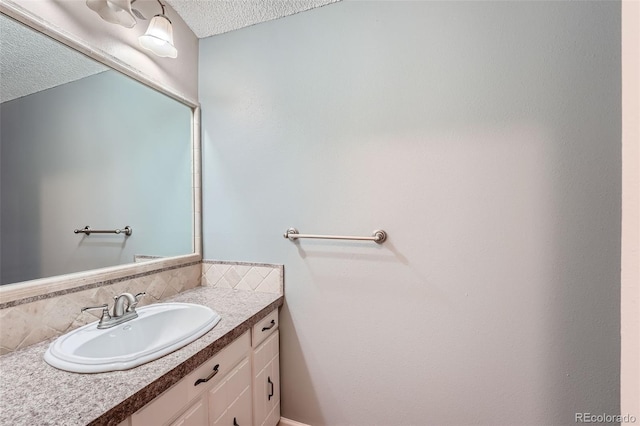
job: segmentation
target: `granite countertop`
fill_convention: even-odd
[[[170,387],[251,327],[275,308],[283,304],[283,295],[207,287],[199,287],[170,298],[165,302],[185,302],[206,305],[217,311],[222,319],[211,331],[192,343],[159,359],[129,370],[94,374],[79,374],[62,371],[48,365],[42,358],[52,339],[0,357],[0,425],[117,425],[122,421]]]

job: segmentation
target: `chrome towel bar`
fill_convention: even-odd
[[[118,234],[123,233],[127,236],[131,236],[133,231],[130,226],[126,226],[122,229],[106,230],[95,230],[90,228],[90,226],[86,226],[82,229],[75,229],[73,232],[76,234],[83,233],[86,235],[91,235],[92,233],[101,234]]]
[[[318,235],[312,234],[300,234],[296,228],[289,228],[283,236],[288,239],[293,241],[293,240],[301,238],[324,239],[354,240],[369,241],[373,241],[379,244],[383,243],[387,238],[387,233],[383,230],[374,230],[372,237],[348,236]]]

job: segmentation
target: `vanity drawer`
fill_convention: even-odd
[[[278,328],[278,309],[276,308],[264,318],[257,323],[257,324],[253,326],[252,335],[252,347],[255,348]]]
[[[187,381],[189,385],[188,392],[188,399],[190,400],[218,383],[246,356],[250,348],[250,339],[249,332],[247,331],[224,349],[204,363],[192,373],[187,376],[183,380]],[[198,380],[206,378],[212,374],[216,365],[218,365],[218,372],[210,380],[194,385]]]
[[[180,413],[186,406],[200,394],[220,382],[235,366],[242,358],[246,356],[250,348],[250,337],[248,331],[241,336],[173,386],[131,416],[132,426],[163,425]],[[205,379],[213,372],[216,365],[218,365],[218,373],[205,382],[194,385],[198,379]]]

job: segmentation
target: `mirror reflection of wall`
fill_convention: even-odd
[[[193,228],[191,124],[191,108],[180,103],[92,60],[0,14],[1,47],[2,101],[0,108],[0,283],[4,284],[134,262],[134,255],[159,256],[174,256],[193,252]],[[74,234],[73,230],[87,226],[98,229],[134,228],[131,236],[111,234]]]

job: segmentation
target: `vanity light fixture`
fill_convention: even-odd
[[[172,24],[165,14],[165,5],[158,1],[162,9],[162,13],[154,16],[151,20],[148,28],[144,35],[139,37],[139,42],[142,47],[151,51],[158,56],[162,57],[177,58],[177,50],[173,43],[173,33]]]
[[[120,25],[127,28],[132,28],[136,25],[136,20],[132,10],[132,4],[134,0],[86,0],[86,4],[90,9],[94,11],[104,20],[108,22]]]
[[[144,48],[151,51],[156,55],[162,57],[177,58],[177,50],[174,45],[172,23],[166,15],[165,6],[160,0],[157,0],[162,9],[161,13],[152,18],[145,34],[138,38],[140,45]],[[104,20],[108,22],[120,25],[127,28],[132,28],[137,24],[136,16],[143,20],[147,19],[136,9],[132,9],[132,4],[137,0],[86,0],[86,4],[90,9],[94,11]]]

